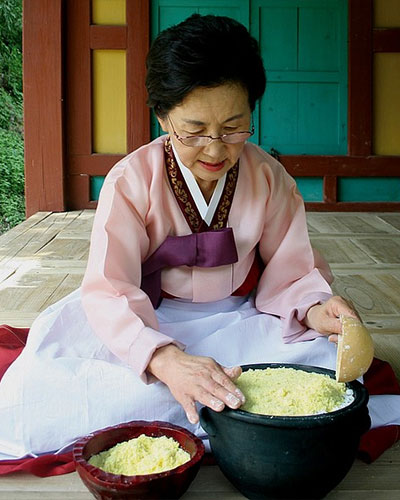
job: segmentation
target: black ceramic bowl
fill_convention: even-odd
[[[225,409],[219,413],[205,407],[201,410],[200,421],[209,436],[211,448],[218,464],[224,474],[248,499],[313,499],[322,498],[342,480],[351,468],[356,456],[361,435],[370,428],[370,419],[367,407],[368,393],[364,386],[356,381],[347,384],[354,392],[354,401],[349,405],[334,412],[308,416],[269,416],[254,414],[240,410]],[[328,375],[334,378],[336,372],[326,369],[302,365],[273,363],[246,365],[242,366],[242,370],[285,367]]]
[[[129,500],[134,499],[176,499],[181,497],[186,491],[198,472],[205,449],[201,440],[184,428],[165,422],[156,421],[152,422],[140,421],[133,421],[97,431],[81,439],[74,445],[73,454],[77,472],[85,485],[96,499],[102,500],[121,499]],[[88,460],[91,456],[108,449],[121,442],[137,437],[142,434],[153,437],[165,436],[174,438],[191,457],[190,461],[174,469],[154,474],[130,476],[111,474],[89,464]]]

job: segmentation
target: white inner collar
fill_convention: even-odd
[[[226,173],[218,181],[208,205],[197,182],[190,169],[185,166],[180,159],[171,141],[172,148],[178,165],[194,201],[201,216],[206,223],[210,225],[215,212],[221,197],[225,183]]]

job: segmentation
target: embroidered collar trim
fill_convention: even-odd
[[[177,163],[185,180],[194,202],[203,220],[209,225],[210,225],[221,197],[225,183],[226,177],[226,172],[218,181],[208,205],[195,178],[190,170],[183,164],[172,143],[171,144],[172,149]]]
[[[212,229],[220,229],[227,226],[229,213],[237,181],[239,168],[239,161],[226,173],[224,185],[221,182],[222,192],[220,195],[216,195],[218,202],[210,222],[205,221],[195,201],[175,156],[169,136],[165,142],[165,154],[166,168],[169,181],[178,203],[192,232],[200,232]]]

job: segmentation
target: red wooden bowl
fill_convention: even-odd
[[[133,421],[96,431],[81,439],[74,444],[73,454],[77,472],[85,485],[95,498],[104,500],[117,499],[176,499],[181,497],[186,491],[198,472],[205,449],[202,441],[186,429],[166,422],[156,421],[152,422],[140,421]],[[171,470],[153,474],[131,476],[119,475],[108,473],[87,463],[91,456],[108,449],[121,442],[138,437],[142,434],[153,437],[167,436],[176,440],[184,450],[190,454],[191,458],[188,462]]]

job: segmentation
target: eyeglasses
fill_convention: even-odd
[[[252,127],[250,131],[232,132],[234,133],[225,134],[215,137],[203,135],[183,136],[179,136],[176,132],[172,122],[168,115],[168,119],[170,122],[176,139],[186,146],[193,147],[203,147],[209,144],[215,140],[220,140],[224,143],[229,144],[235,144],[244,142],[253,135],[255,130],[254,124],[252,121]]]

